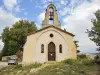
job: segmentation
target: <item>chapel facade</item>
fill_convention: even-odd
[[[61,29],[61,24],[59,20],[58,19],[57,11],[56,7],[52,4],[48,5],[47,7],[45,15],[45,18],[42,23],[42,28],[36,32],[27,36],[27,40],[24,46],[23,57],[22,65],[23,64],[28,64],[37,62],[38,63],[42,63],[50,61],[55,61],[57,62],[62,61],[66,59],[75,59],[77,58],[76,51],[76,46],[73,39],[74,38],[74,34],[71,33]]]

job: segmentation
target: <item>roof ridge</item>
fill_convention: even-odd
[[[38,30],[35,32],[30,33],[29,35],[34,34],[41,31],[46,29],[50,27],[53,27],[67,34],[70,34],[71,36],[75,36],[75,35],[67,31],[65,31],[62,29],[52,25],[48,26]]]

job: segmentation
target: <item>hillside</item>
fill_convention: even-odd
[[[72,60],[67,60],[60,62],[55,63],[57,62],[50,63],[40,64],[37,63],[33,64],[30,65],[25,67],[21,67],[21,65],[17,66],[11,66],[4,68],[0,70],[0,75],[100,75],[100,67],[91,60],[90,60],[86,58],[82,58],[84,59]]]

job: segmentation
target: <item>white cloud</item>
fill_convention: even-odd
[[[94,14],[99,8],[100,10],[100,4],[99,0],[93,0],[92,3],[89,3],[85,1],[85,2],[76,8],[74,10],[72,13],[72,15],[68,17],[67,15],[63,20],[63,21],[65,25],[62,27],[64,28],[68,29],[66,30],[73,33],[76,35],[75,38],[75,39],[79,41],[79,45],[80,45],[79,49],[83,52],[95,52],[95,50],[96,46],[94,42],[90,41],[90,40],[87,33],[85,33],[86,31],[86,29],[91,29],[92,25],[91,20],[93,18],[95,18]]]
[[[14,6],[18,5],[17,4],[17,0],[3,0],[5,6],[8,10],[12,10]]]
[[[59,12],[61,16],[65,16],[67,14],[72,13],[73,9],[71,9],[66,7],[61,10]]]
[[[40,0],[45,4],[46,3],[53,2],[53,0]]]
[[[44,21],[45,16],[45,12],[41,12],[43,13],[40,13],[38,17],[38,22],[40,23],[36,24],[38,29],[40,29],[42,24],[43,19]]]
[[[4,5],[6,9],[10,12],[16,11],[17,12],[21,12],[22,9],[21,8],[19,4],[21,1],[22,0],[3,0]]]
[[[20,5],[17,5],[15,9],[16,12],[21,12]]]
[[[12,13],[8,12],[1,7],[0,8],[0,24],[1,28],[3,26],[10,26],[14,23],[20,19],[21,18],[18,18],[14,15]]]
[[[64,0],[61,0],[61,4],[65,4]]]
[[[40,23],[44,20],[45,16],[45,12],[43,12],[39,14],[38,19]]]

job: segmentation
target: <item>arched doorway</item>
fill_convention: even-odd
[[[51,41],[48,45],[48,61],[55,61],[56,56],[55,49],[55,44],[52,42]]]

